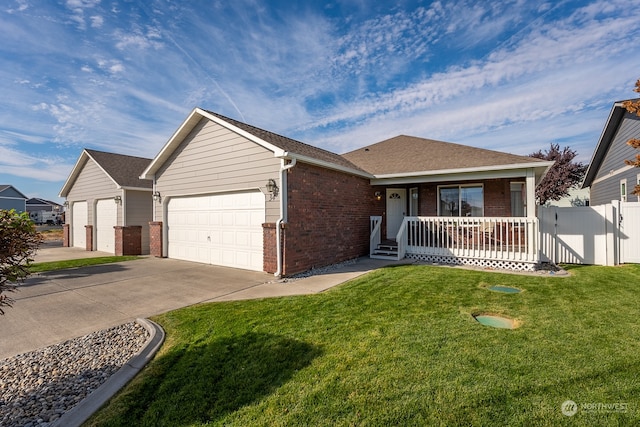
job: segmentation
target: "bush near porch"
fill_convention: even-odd
[[[416,265],[381,269],[321,295],[199,305],[154,317],[167,331],[167,340],[156,359],[92,420],[90,425],[374,425],[583,425],[639,425],[640,419],[640,328],[637,317],[640,265],[617,267],[568,267],[571,276],[563,278],[537,277]],[[521,321],[519,329],[505,330],[486,327],[476,323],[470,314],[481,311],[507,315]],[[485,289],[492,285],[514,286],[525,290],[519,294],[501,294]],[[561,405],[568,399],[578,403],[578,412],[570,418],[561,412]],[[609,411],[602,405],[618,404],[618,411]]]

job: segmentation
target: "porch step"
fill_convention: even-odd
[[[377,248],[372,253],[371,258],[380,259],[397,259],[398,255],[398,246],[393,242],[391,243],[383,243],[379,244]]]

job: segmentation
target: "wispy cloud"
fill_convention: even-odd
[[[189,2],[141,2],[78,0],[32,6],[25,0],[9,4],[0,15],[0,57],[6,66],[0,68],[1,115],[8,118],[0,129],[0,145],[22,164],[0,166],[2,172],[23,169],[58,170],[37,162],[31,153],[53,145],[66,168],[74,163],[81,148],[88,147],[148,157],[154,156],[193,107],[200,106],[341,153],[401,133],[526,154],[544,147],[549,141],[566,141],[588,158],[612,101],[629,96],[640,66],[640,0],[568,0],[544,3],[519,0],[401,2],[393,4],[343,0],[320,4],[309,2],[266,5],[255,0],[204,3],[195,7]],[[54,178],[55,173],[40,173],[60,182],[68,171]]]

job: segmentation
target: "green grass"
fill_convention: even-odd
[[[100,257],[68,260],[34,263],[30,265],[29,270],[32,273],[36,273],[81,267],[104,264],[128,261],[132,260],[141,259],[137,256],[109,256],[105,257]]]
[[[196,426],[203,425],[271,426],[276,425],[315,426],[355,425],[368,426],[407,425],[524,425],[547,426],[570,425],[640,425],[640,326],[637,318],[640,266],[606,267],[570,267],[571,277],[559,278],[523,276],[424,266],[404,266],[382,269],[320,295],[238,302],[205,304],[170,312],[154,318],[167,331],[167,340],[153,361],[115,398],[90,421],[92,425]],[[517,319],[522,325],[513,331],[480,326],[470,315],[477,312],[503,314]],[[580,404],[627,404],[626,413],[580,410],[572,418],[561,414],[561,403],[570,399]],[[515,286],[525,291],[519,294],[503,294],[486,290],[489,285]]]

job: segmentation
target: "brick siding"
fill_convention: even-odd
[[[154,221],[149,223],[150,239],[150,255],[157,257],[163,257],[163,242],[162,235],[163,223],[160,221]]]
[[[288,171],[288,221],[284,234],[284,256],[283,275],[290,275],[369,254],[369,217],[376,214],[376,206],[385,203],[374,199],[374,190],[367,179],[302,163],[298,163],[295,167]]]
[[[69,247],[71,246],[70,237],[70,225],[68,224],[64,224],[63,227],[63,247]]]
[[[276,249],[277,245],[276,236],[276,223],[262,223],[263,231],[263,271],[270,273],[275,273],[277,270],[277,253]]]
[[[85,225],[86,237],[86,250],[89,251],[93,251],[93,226],[91,225]]]
[[[142,226],[114,226],[115,234],[115,256],[132,255],[141,255],[142,253],[141,242]]]

